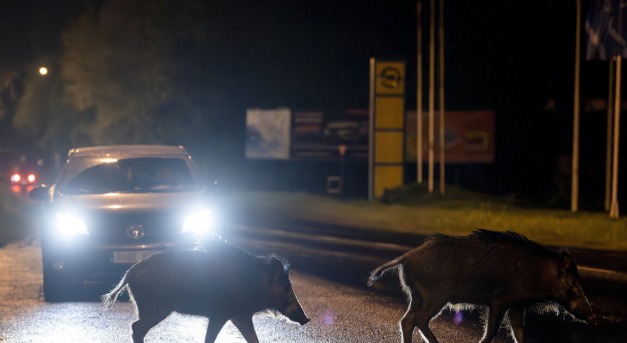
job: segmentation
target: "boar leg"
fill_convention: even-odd
[[[216,317],[210,317],[209,322],[205,338],[205,343],[214,343],[220,331],[227,321],[227,319],[220,318]]]
[[[405,315],[401,321],[401,328],[403,336],[403,343],[411,343],[414,329],[417,326],[424,337],[430,343],[438,343],[437,339],[429,327],[429,323],[433,317],[437,315],[442,309],[443,305],[425,304],[421,306],[420,302],[415,300],[420,298],[414,294],[411,298],[409,307]],[[415,308],[419,306],[423,307],[418,310]]]
[[[488,343],[492,341],[496,334],[504,318],[506,311],[502,305],[491,302],[489,306],[487,323],[484,331],[484,335],[480,342],[481,343]]]
[[[525,343],[524,326],[525,308],[521,306],[517,306],[511,308],[508,312],[510,320],[511,327],[511,331],[516,343]]]
[[[138,311],[140,314],[139,319],[132,324],[132,335],[134,343],[144,343],[144,338],[150,329],[166,318],[171,312],[169,311],[153,312],[148,314],[144,311]]]
[[[231,319],[232,323],[237,327],[247,343],[259,343],[259,341],[255,331],[252,319],[252,316],[242,316],[240,317],[236,317]]]

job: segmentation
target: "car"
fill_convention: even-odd
[[[42,203],[43,215],[40,231],[43,274],[43,291],[45,300],[51,302],[68,300],[80,287],[95,284],[109,289],[130,266],[155,253],[165,250],[192,248],[201,239],[218,235],[216,228],[216,215],[212,209],[212,197],[201,182],[192,158],[184,147],[160,145],[113,145],[72,148],[54,183],[50,186],[40,185],[29,193],[30,198]]]
[[[38,179],[35,173],[33,172],[28,172],[14,171],[10,176],[10,181],[12,185],[21,186],[27,186],[34,185]]]
[[[44,159],[40,157],[37,153],[32,150],[22,150],[15,148],[0,148],[0,180],[4,183],[8,183],[13,191],[17,193],[26,193],[32,189],[41,178],[42,172],[44,168]]]

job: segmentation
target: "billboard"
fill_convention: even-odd
[[[476,111],[445,111],[445,162],[454,164],[471,163],[480,163],[489,164],[494,162],[495,148],[495,140],[494,111],[484,110]],[[407,112],[405,131],[405,157],[407,162],[416,160],[417,139],[416,130],[416,111]],[[423,156],[427,156],[427,131],[428,127],[427,120],[428,114],[423,111],[423,135]],[[439,162],[439,154],[435,153],[435,162]],[[436,142],[440,138],[436,129]],[[435,123],[438,123],[438,116],[436,111]]]
[[[337,160],[341,158],[340,149],[346,148],[344,159],[351,160],[367,161],[369,157],[369,114],[367,109],[352,109],[344,111],[293,111],[287,108],[277,109],[248,109],[246,115],[246,133],[245,156],[252,159],[307,160]],[[445,155],[446,163],[458,164],[469,163],[493,163],[495,152],[495,112],[488,110],[476,111],[447,111],[445,121]],[[395,162],[404,157],[405,163],[416,163],[416,118],[415,111],[405,112],[404,137],[399,136],[403,143],[397,144],[399,137],[390,137],[389,125],[399,126],[398,120],[382,116],[378,119],[378,125],[384,127],[374,143],[379,147],[375,151],[377,160],[387,164],[392,157]],[[423,113],[423,156],[427,156],[427,114]],[[435,153],[435,162],[439,162],[439,154]],[[394,157],[399,153],[402,157]],[[438,133],[436,129],[436,143]]]
[[[290,159],[290,139],[291,111],[286,108],[280,108],[271,110],[253,109],[247,109],[246,118],[246,133],[245,154],[246,158],[257,159]]]
[[[346,148],[344,158],[354,160],[366,160],[368,156],[368,137],[369,123],[367,110],[349,110],[345,111],[330,111],[326,112],[318,111],[293,111],[291,157],[295,159],[326,160],[340,158],[340,147]]]

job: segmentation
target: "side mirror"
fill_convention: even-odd
[[[48,199],[49,190],[49,186],[41,185],[36,187],[28,193],[29,197],[35,201],[44,202]]]

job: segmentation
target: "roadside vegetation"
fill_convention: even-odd
[[[610,219],[606,213],[596,212],[581,212],[573,213],[568,210],[556,210],[528,207],[517,204],[515,199],[492,197],[483,194],[470,192],[454,187],[448,187],[446,195],[430,194],[423,187],[409,186],[392,192],[385,197],[386,202],[349,199],[345,200],[331,197],[300,193],[278,192],[274,193],[260,192],[245,192],[235,193],[230,197],[231,204],[238,212],[242,211],[261,216],[281,216],[311,221],[322,222],[377,231],[424,234],[436,232],[455,235],[465,235],[477,228],[515,231],[546,245],[613,250],[627,250],[627,219]]]

